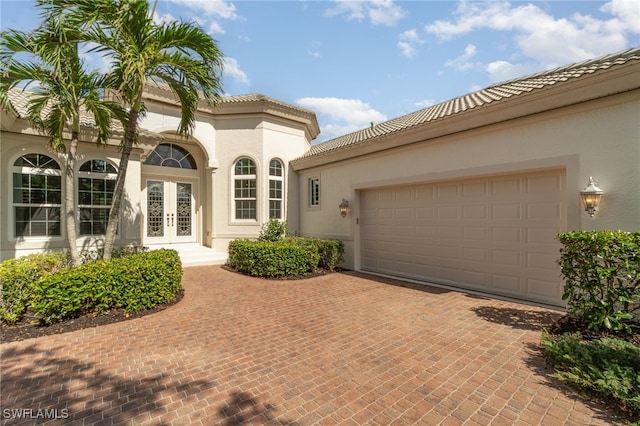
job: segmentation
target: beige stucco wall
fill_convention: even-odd
[[[193,135],[184,146],[197,156],[200,152],[203,162],[198,165],[204,165],[199,174],[200,184],[200,199],[199,204],[202,214],[199,224],[201,232],[197,240],[205,245],[221,250],[226,250],[228,244],[232,239],[257,237],[263,224],[268,221],[268,184],[269,162],[276,158],[282,161],[285,172],[285,197],[284,201],[285,219],[290,222],[293,232],[297,231],[298,205],[297,198],[297,181],[289,168],[289,161],[302,155],[309,148],[309,143],[306,139],[304,127],[280,118],[264,114],[225,115],[217,116],[205,113],[198,113]],[[241,157],[251,158],[255,162],[258,172],[258,220],[233,220],[233,183],[232,176],[234,163]],[[177,128],[179,120],[179,110],[174,106],[151,102],[148,106],[148,111],[142,123],[142,127],[156,133],[173,132]],[[296,190],[291,192],[292,186]]]
[[[213,247],[225,251],[229,242],[234,239],[255,237],[259,235],[262,225],[269,220],[268,200],[269,194],[269,162],[276,158],[282,160],[284,168],[285,196],[284,202],[285,216],[293,232],[297,232],[297,199],[298,191],[292,192],[292,172],[288,165],[289,161],[302,155],[309,146],[305,138],[304,130],[289,126],[277,119],[267,119],[257,116],[247,117],[227,117],[216,120],[216,129],[217,139],[216,154],[221,167],[215,171],[215,184],[213,193],[214,219]],[[233,166],[240,157],[250,157],[257,166],[258,204],[257,220],[233,220]]]
[[[43,237],[21,238],[15,238],[13,223],[12,190],[12,167],[16,159],[20,156],[27,153],[41,153],[57,159],[63,172],[64,163],[56,154],[48,150],[46,138],[30,134],[2,132],[0,143],[0,168],[2,176],[0,178],[0,251],[0,260],[16,257],[35,252],[64,249],[68,246],[65,240],[66,235],[64,217],[62,219],[60,237],[47,238]],[[140,244],[140,226],[142,215],[141,207],[139,150],[134,150],[128,167],[122,218],[116,245]],[[76,171],[83,162],[93,159],[105,159],[117,167],[121,157],[116,146],[97,146],[91,143],[84,142],[79,145],[79,154],[76,166]],[[102,246],[103,238],[89,237],[81,237],[77,239],[77,244],[80,249],[94,249]]]
[[[323,166],[302,170],[299,174],[299,193],[301,208],[300,231],[302,235],[341,239],[346,243],[345,267],[359,269],[359,227],[358,223],[359,207],[358,191],[373,187],[526,171],[549,168],[565,168],[567,180],[566,220],[567,230],[620,229],[634,232],[640,229],[640,123],[638,119],[640,108],[640,90],[631,92],[456,134],[445,136]],[[592,219],[583,211],[578,194],[587,184],[591,175],[605,192],[600,209]],[[307,181],[313,177],[321,177],[321,208],[309,208]],[[351,203],[351,212],[344,220],[340,216],[337,207],[343,197]]]

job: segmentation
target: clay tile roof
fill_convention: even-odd
[[[452,99],[406,115],[398,117],[366,129],[360,130],[313,146],[300,159],[314,156],[362,143],[416,126],[421,125],[447,117],[463,113],[470,110],[484,107],[490,104],[523,96],[572,79],[576,79],[587,75],[632,61],[640,61],[640,48],[634,48],[625,51],[569,65],[492,85],[484,89]]]
[[[15,87],[8,92],[9,101],[13,107],[18,118],[28,118],[28,102],[33,93],[27,90],[23,90]],[[92,115],[86,112],[82,111],[80,115],[80,123],[81,127],[91,128],[95,127],[95,122]],[[112,123],[112,130],[116,132],[121,132],[124,130],[120,122],[115,119]],[[43,113],[47,114],[47,107]]]

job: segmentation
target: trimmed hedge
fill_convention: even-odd
[[[44,322],[49,323],[66,318],[92,312],[99,314],[113,308],[121,308],[126,312],[131,312],[151,308],[158,304],[172,301],[181,287],[182,270],[180,258],[175,250],[162,249],[108,260],[102,260],[62,270],[58,273],[45,276],[33,285],[33,294],[30,307],[34,314]]]
[[[228,266],[240,272],[255,276],[268,277],[299,276],[313,270],[319,262],[319,256],[317,250],[312,247],[306,247],[287,240],[273,241],[234,240],[230,243],[228,251],[229,255]]]
[[[558,238],[563,245],[560,251],[561,256],[558,262],[565,280],[563,299],[567,301],[569,312],[584,319],[590,328],[597,329],[604,328],[632,333],[632,328],[640,326],[640,232],[606,231],[578,231],[559,234]]]
[[[342,241],[332,240],[324,240],[313,238],[292,237],[276,241],[234,240],[229,245],[228,251],[229,255],[228,266],[238,271],[252,276],[273,277],[300,276],[319,268],[333,271],[342,259],[344,248]]]
[[[5,323],[12,324],[22,319],[26,311],[33,292],[33,284],[46,275],[57,272],[69,265],[69,258],[65,252],[53,252],[44,254],[31,254],[14,259],[10,259],[0,263],[0,321]]]
[[[334,271],[338,264],[343,261],[344,247],[344,243],[339,240],[326,240],[317,238],[297,237],[293,237],[289,239],[293,241],[297,244],[308,247],[314,247],[317,249],[319,256],[319,262],[317,267],[325,270]]]

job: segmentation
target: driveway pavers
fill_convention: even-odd
[[[561,315],[556,311],[352,272],[335,273],[309,279],[276,281],[245,277],[217,266],[185,268],[183,301],[161,312],[145,317],[96,328],[0,345],[2,424],[155,425],[210,425],[263,424],[310,425],[315,424],[378,425],[594,425],[617,424],[617,420],[552,377],[539,353],[540,329]],[[17,419],[18,414],[32,418]]]

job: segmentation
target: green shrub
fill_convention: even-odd
[[[568,309],[571,314],[579,316],[587,322],[590,328],[599,329],[603,327],[617,331],[623,330],[630,333],[639,324],[638,317],[640,313],[640,232],[631,233],[620,231],[587,231],[560,233],[558,237],[563,246],[560,251],[561,256],[558,262],[565,280],[563,299],[567,301]]]
[[[297,244],[307,247],[315,247],[319,255],[319,259],[318,268],[325,269],[325,270],[334,271],[338,264],[343,261],[344,249],[344,243],[339,240],[326,240],[317,238],[297,237],[290,238]]]
[[[127,246],[123,246],[115,247],[112,254],[112,258],[116,258],[125,257],[134,254],[142,253],[148,251],[148,247],[144,246],[136,245],[129,245]],[[103,258],[104,249],[100,248],[95,248],[91,249],[86,249],[81,251],[80,255],[81,263],[87,263],[95,261]]]
[[[344,246],[341,240],[324,240],[316,238],[289,237],[275,241],[260,240],[254,241],[245,239],[232,241],[229,245],[228,251],[229,256],[227,265],[240,272],[254,276],[271,277],[298,276],[303,275],[318,268],[333,271],[343,259]]]
[[[91,312],[103,313],[112,308],[122,308],[126,313],[154,307],[158,304],[172,301],[181,287],[182,269],[180,259],[176,251],[164,249],[129,255],[122,258],[115,258],[107,261],[101,260],[62,270],[58,273],[45,276],[34,285],[30,307],[34,314],[46,323]]]
[[[269,241],[273,242],[278,241],[284,238],[288,234],[287,227],[287,222],[272,218],[269,222],[263,224],[260,234],[258,238],[259,241]]]
[[[271,277],[298,276],[303,275],[317,267],[319,260],[319,256],[316,248],[312,246],[302,246],[287,239],[273,242],[267,241],[235,240],[229,244],[228,253],[228,265],[238,271],[252,276]]]
[[[0,321],[5,323],[12,324],[22,319],[27,309],[28,303],[33,291],[33,284],[47,274],[57,272],[69,265],[69,258],[65,252],[53,252],[44,254],[33,254],[14,259],[10,259],[0,263]]]
[[[543,333],[542,340],[546,358],[555,369],[554,376],[574,386],[594,392],[616,401],[628,413],[637,420],[640,420],[640,348],[629,342],[618,339],[603,338],[596,340],[586,341],[582,339],[580,334],[565,334],[554,340],[548,334]]]

